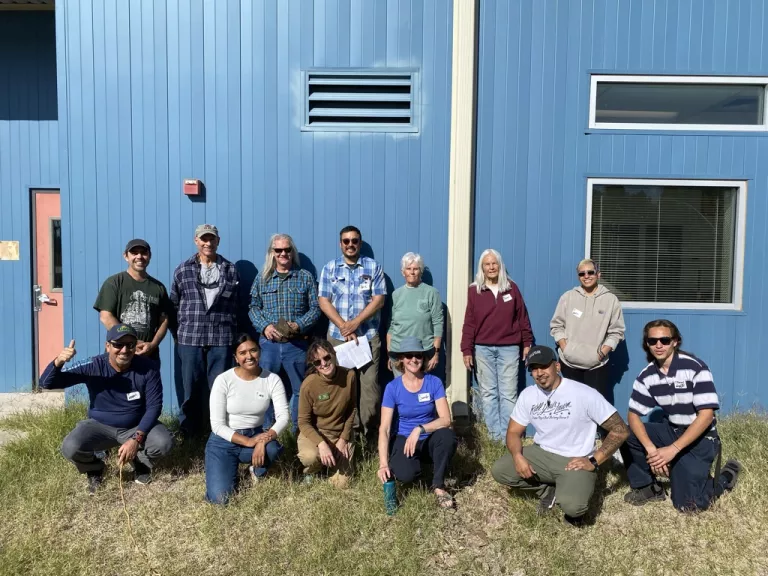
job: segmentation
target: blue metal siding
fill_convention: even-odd
[[[585,0],[576,3],[565,0],[481,0],[475,234],[475,256],[489,246],[502,251],[512,278],[520,285],[531,315],[537,341],[553,346],[548,323],[560,294],[576,283],[575,264],[584,256],[587,177],[619,177],[748,179],[746,242],[742,312],[625,310],[629,366],[615,392],[616,406],[626,407],[633,379],[646,363],[640,345],[643,325],[648,321],[663,316],[677,323],[685,338],[684,348],[701,356],[712,368],[725,410],[746,409],[768,401],[768,388],[753,376],[767,371],[765,324],[768,314],[763,287],[768,278],[766,219],[768,215],[768,142],[765,135],[624,133],[587,132],[590,72],[657,74],[747,75],[768,76],[768,59],[763,48],[768,22],[768,9],[761,0],[656,0]]]
[[[20,242],[20,259],[16,261],[0,261],[0,317],[4,319],[0,331],[0,392],[31,390],[33,378],[32,313],[31,291],[32,281],[30,210],[30,189],[58,187],[59,173],[55,37],[54,16],[52,12],[0,12],[0,240],[16,240]]]
[[[75,336],[82,355],[100,352],[104,334],[92,305],[102,280],[125,267],[121,253],[127,239],[144,236],[154,248],[149,272],[168,285],[174,266],[194,253],[193,232],[197,223],[215,222],[222,234],[220,253],[229,259],[261,269],[267,240],[274,231],[290,233],[316,274],[338,251],[338,229],[350,223],[358,226],[395,287],[402,284],[398,260],[408,250],[422,252],[436,287],[446,293],[446,264],[452,3],[441,0],[292,0],[232,1],[195,0],[64,0],[57,2],[58,44],[65,68],[66,95],[61,104],[68,173],[63,200],[72,225],[64,230],[72,282],[68,292],[66,334]],[[421,80],[420,131],[416,134],[302,132],[302,68],[343,67],[418,67]],[[174,406],[171,345],[162,347],[166,406]],[[199,178],[205,183],[205,201],[191,200],[180,192],[183,178]]]

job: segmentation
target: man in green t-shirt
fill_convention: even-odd
[[[127,324],[137,332],[138,338],[135,354],[147,356],[159,361],[159,345],[166,334],[172,307],[165,287],[161,282],[147,274],[146,270],[151,259],[151,250],[149,244],[141,239],[135,239],[128,242],[124,252],[124,258],[128,264],[127,270],[109,277],[103,284],[93,307],[98,310],[100,320],[107,330],[119,323]]]

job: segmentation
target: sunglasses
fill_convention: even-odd
[[[351,245],[358,245],[360,242],[360,238],[343,238],[341,242],[345,245],[353,244]]]
[[[286,247],[288,248],[273,248],[273,249],[276,254],[280,254],[284,253],[287,254],[291,254],[292,252],[292,248],[290,247]]]
[[[332,356],[329,354],[321,358],[312,361],[312,365],[316,367],[319,367],[324,364],[329,364],[332,360]]]
[[[594,270],[588,270],[586,271],[582,271],[578,272],[578,277],[592,276],[596,274],[596,271]]]
[[[661,344],[666,346],[671,344],[673,339],[670,337],[661,337],[659,338],[651,337],[646,338],[646,343],[650,346],[656,346],[657,342],[661,342]]]
[[[125,348],[128,351],[133,351],[136,347],[136,342],[130,342],[122,343],[110,341],[110,345],[115,349],[119,351]]]
[[[404,352],[406,353],[401,353],[400,356],[405,359],[423,359],[423,353],[419,352]]]
[[[150,253],[147,249],[140,247],[136,248],[132,248],[129,252],[131,255],[147,255]]]

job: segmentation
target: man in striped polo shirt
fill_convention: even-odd
[[[628,422],[632,433],[626,443],[623,454],[631,489],[625,497],[626,502],[637,505],[666,498],[663,490],[656,480],[656,476],[669,476],[671,484],[671,500],[676,509],[683,511],[705,510],[726,490],[731,490],[735,485],[742,465],[730,459],[720,471],[721,444],[716,427],[715,412],[719,407],[719,401],[711,373],[705,363],[692,355],[680,350],[682,337],[676,325],[667,320],[654,320],[644,327],[643,344],[649,363],[635,381],[629,404]],[[641,418],[657,407],[661,407],[665,416],[664,422],[644,423]],[[714,480],[709,474],[712,463],[717,458]]]

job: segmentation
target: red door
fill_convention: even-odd
[[[50,361],[54,359],[64,346],[63,280],[60,195],[58,190],[35,190],[33,194],[34,251],[33,266],[33,303],[35,314],[35,332],[37,375],[39,376]]]

